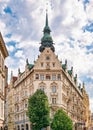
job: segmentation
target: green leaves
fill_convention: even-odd
[[[28,105],[28,110],[27,114],[29,118],[31,123],[32,123],[32,129],[35,130],[40,130],[41,128],[49,126],[50,120],[49,116],[50,114],[50,110],[48,102],[48,99],[44,92],[41,90],[37,90],[34,94],[34,95],[29,98]]]
[[[73,126],[72,121],[65,112],[61,109],[59,109],[55,114],[53,120],[51,124],[51,128],[54,130],[72,130]]]

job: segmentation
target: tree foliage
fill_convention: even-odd
[[[59,109],[55,114],[51,124],[51,128],[54,130],[72,130],[73,126],[72,121],[65,112],[61,109]]]
[[[48,99],[44,92],[45,91],[39,90],[38,90],[34,93],[35,94],[31,96],[28,101],[28,109],[27,114],[29,118],[31,123],[32,123],[32,129],[35,130],[41,130],[41,128],[45,128],[45,127],[49,126],[50,120],[49,116],[50,114],[50,110],[48,102]]]

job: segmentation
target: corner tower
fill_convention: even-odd
[[[43,32],[43,37],[41,39],[41,46],[39,47],[39,51],[42,52],[43,52],[43,50],[47,47],[51,48],[51,49],[54,53],[55,49],[53,45],[53,41],[52,38],[50,34],[51,31],[48,25],[48,15],[46,10],[46,17],[45,26]]]

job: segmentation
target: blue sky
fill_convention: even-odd
[[[6,45],[9,52],[9,56],[6,60],[5,63],[9,68],[9,78],[12,70],[14,75],[17,75],[19,67],[21,71],[24,71],[27,57],[29,61],[32,64],[35,58],[36,60],[39,53],[39,48],[40,44],[39,44],[43,34],[43,28],[45,24],[46,3],[48,3],[47,8],[48,8],[49,24],[50,27],[52,32],[51,33],[53,40],[55,44],[55,48],[56,52],[55,52],[58,56],[60,60],[64,63],[65,59],[67,59],[68,63],[68,69],[69,69],[73,66],[74,70],[74,74],[78,73],[78,82],[83,83],[81,82],[85,82],[87,93],[89,94],[90,100],[90,108],[93,113],[93,13],[93,0],[39,0],[26,0],[2,0],[4,1],[0,1],[0,30],[3,36]]]

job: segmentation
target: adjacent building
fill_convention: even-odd
[[[28,98],[35,93],[37,89],[40,89],[44,91],[48,97],[50,108],[51,106],[51,116],[52,118],[58,108],[60,108],[64,109],[71,118],[73,122],[73,126],[74,126],[76,130],[80,125],[80,128],[88,126],[89,122],[89,99],[85,89],[84,84],[82,86],[78,84],[77,73],[75,76],[73,71],[73,67],[72,66],[70,70],[67,69],[67,61],[65,61],[64,65],[58,58],[58,57],[55,53],[55,49],[54,45],[53,40],[50,34],[50,29],[48,25],[48,16],[46,12],[46,19],[45,26],[43,32],[43,36],[41,40],[41,45],[39,49],[40,53],[40,54],[34,64],[30,64],[27,58],[24,72],[21,72],[19,68],[18,71],[18,76],[14,78],[13,74],[12,74],[10,83],[8,87],[8,129],[11,130],[15,129],[18,130],[30,130],[31,128],[31,124],[26,114],[27,109],[28,105]],[[86,116],[85,118],[85,114],[86,112]]]
[[[4,42],[2,36],[0,32],[0,130],[4,129],[3,128],[4,120],[4,100],[5,92],[4,94],[5,87],[7,84],[7,72],[8,70],[4,63],[5,59],[8,55],[8,51],[7,50]]]

